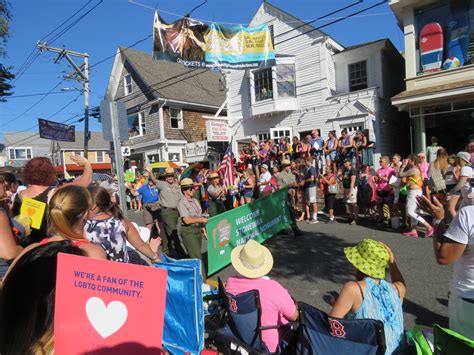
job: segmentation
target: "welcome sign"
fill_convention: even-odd
[[[100,354],[100,351],[116,354],[161,353],[166,293],[167,272],[162,269],[95,259],[79,256],[60,253],[58,257],[54,328],[55,354]]]
[[[237,246],[245,244],[248,240],[253,239],[260,243],[270,238],[283,229],[291,224],[291,219],[286,205],[287,193],[287,189],[281,189],[265,197],[213,217],[209,219],[206,225],[206,230],[208,238],[208,275],[215,273],[230,263],[230,255],[233,248]]]

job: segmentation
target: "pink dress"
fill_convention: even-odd
[[[422,178],[424,179],[428,179],[429,163],[420,163],[418,166],[421,172]]]

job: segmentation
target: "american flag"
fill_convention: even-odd
[[[223,159],[220,165],[219,174],[224,187],[227,188],[234,185],[235,181],[234,172],[234,164],[232,154],[232,140],[225,152]]]

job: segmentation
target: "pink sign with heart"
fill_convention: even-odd
[[[110,353],[117,354],[150,353],[160,353],[162,345],[162,337],[166,296],[166,285],[167,275],[166,270],[150,267],[94,259],[68,254],[58,254],[58,260],[55,304],[54,336],[55,344],[55,355],[92,354]]]

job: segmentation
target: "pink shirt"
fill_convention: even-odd
[[[386,168],[382,168],[382,167],[377,170],[377,175],[385,179],[389,179],[389,176],[393,175],[396,171],[394,169],[388,166]],[[382,190],[386,190],[387,191],[391,189],[391,187],[388,182],[379,180],[377,184],[377,190],[382,191]]]
[[[428,178],[429,164],[430,163],[420,163],[418,166],[421,172],[422,177],[423,179],[427,179]]]
[[[235,295],[251,290],[255,289],[259,291],[262,312],[261,319],[261,326],[268,326],[279,325],[288,323],[287,319],[291,319],[296,311],[296,307],[295,303],[286,289],[276,281],[265,278],[251,279],[236,276],[228,278],[225,290],[229,293]],[[263,340],[270,352],[275,352],[279,342],[279,337],[277,329],[262,330],[262,336]]]

